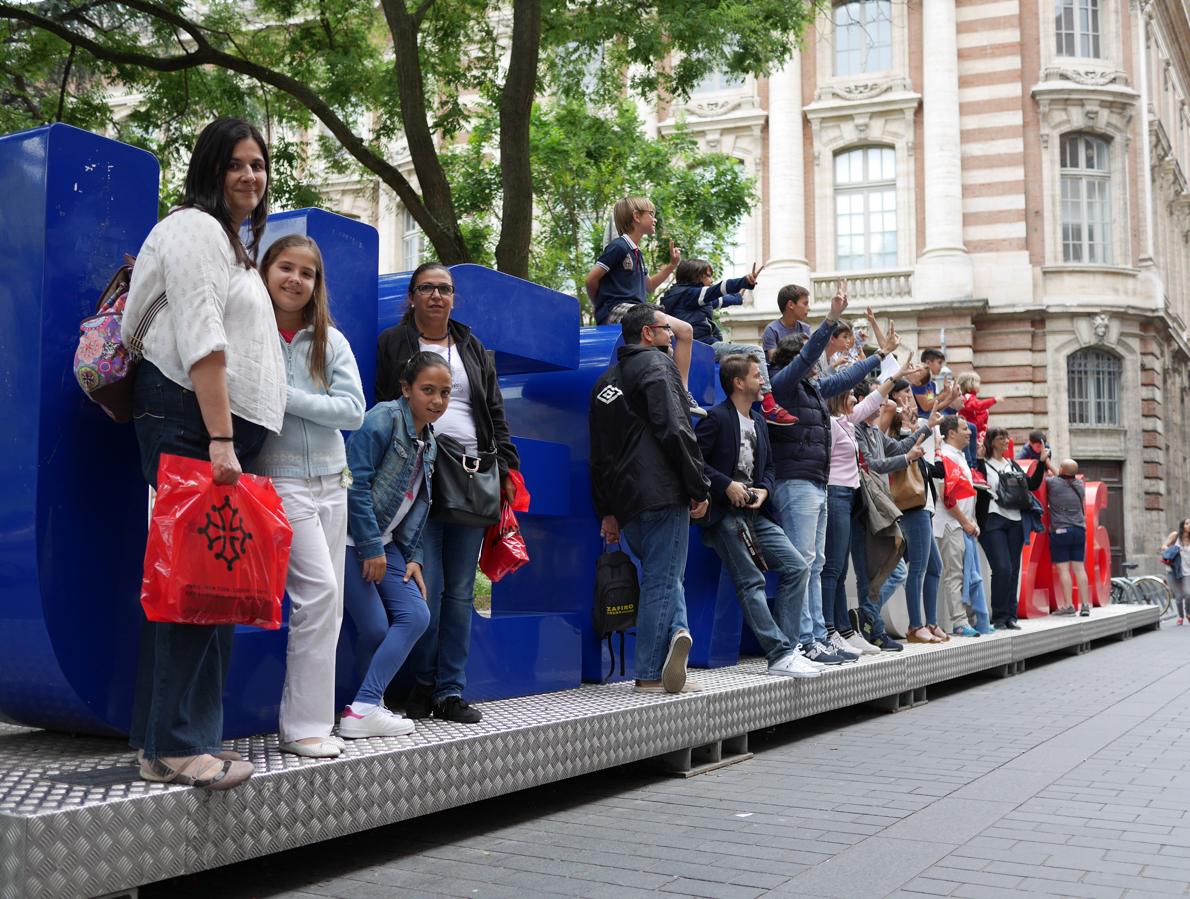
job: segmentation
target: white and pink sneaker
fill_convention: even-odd
[[[381,705],[359,708],[353,703],[344,709],[339,724],[339,735],[346,739],[357,739],[373,737],[388,737],[405,735],[414,732],[415,726],[413,721],[396,714]]]

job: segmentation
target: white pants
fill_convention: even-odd
[[[274,485],[283,502],[284,511],[294,531],[287,580],[290,608],[285,682],[280,707],[280,743],[330,735],[335,719],[335,675],[337,643],[343,616],[343,580],[347,527],[347,490],[340,485],[340,474],[312,478],[273,478]]]

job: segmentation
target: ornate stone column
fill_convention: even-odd
[[[919,256],[914,273],[913,294],[915,300],[928,302],[972,297],[973,275],[971,262],[963,243],[963,229],[957,46],[955,0],[923,0],[923,40],[928,56],[928,76],[923,79],[923,125],[925,229],[925,247]]]
[[[780,288],[792,282],[810,288],[810,267],[806,259],[806,203],[804,170],[801,53],[796,52],[781,70],[770,77],[768,103],[768,264],[754,293],[755,309],[777,311],[776,298]]]

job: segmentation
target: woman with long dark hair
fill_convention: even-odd
[[[376,388],[377,402],[400,396],[400,375],[409,359],[419,351],[435,352],[445,357],[453,375],[448,409],[434,426],[435,435],[455,444],[472,457],[494,451],[504,498],[511,502],[515,492],[508,472],[519,468],[519,455],[511,440],[494,363],[486,348],[467,326],[450,318],[456,293],[450,269],[438,262],[421,264],[410,277],[407,308],[399,324],[384,331],[379,337]],[[434,717],[462,723],[478,723],[483,715],[463,698],[473,610],[476,567],[485,528],[443,520],[432,509],[423,538],[423,570],[431,622],[409,657],[416,685],[405,703],[405,715],[412,719]],[[441,449],[439,465],[447,464]]]
[[[280,433],[286,405],[286,377],[271,301],[254,262],[267,219],[268,149],[258,129],[243,120],[226,118],[209,123],[196,142],[187,173],[182,204],[153,228],[138,254],[122,324],[124,340],[129,342],[142,318],[163,293],[166,300],[153,319],[143,343],[143,358],[137,369],[133,412],[143,474],[150,486],[156,486],[159,456],[166,453],[211,461],[216,484],[235,484],[243,470],[250,471],[268,433]],[[142,779],[222,790],[240,784],[253,773],[253,765],[222,749],[222,691],[230,660],[234,627],[144,622],[129,743],[138,750]],[[246,246],[239,235],[245,221],[251,234]]]
[[[1177,529],[1169,534],[1161,547],[1163,551],[1176,545],[1180,553],[1180,567],[1181,577],[1172,584],[1177,605],[1177,624],[1182,625],[1187,618],[1190,607],[1190,517],[1181,521]]]

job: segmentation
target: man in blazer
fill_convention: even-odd
[[[764,417],[752,407],[760,399],[761,381],[758,364],[748,356],[730,355],[720,361],[719,377],[728,398],[713,408],[695,430],[707,478],[710,482],[710,506],[703,523],[702,540],[717,552],[732,577],[744,616],[766,654],[769,674],[792,677],[815,677],[823,666],[804,657],[791,634],[797,634],[810,569],[801,555],[789,542],[779,524],[774,520],[771,496],[774,489],[775,471]],[[773,611],[768,607],[763,570],[773,570],[779,574],[780,586]]]

